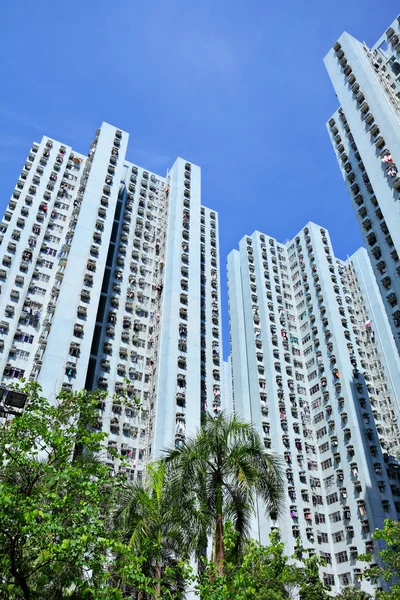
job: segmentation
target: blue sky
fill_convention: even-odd
[[[131,132],[128,159],[163,175],[178,155],[202,166],[202,202],[219,212],[221,263],[224,278],[226,256],[243,235],[258,228],[281,241],[293,236],[309,219],[329,228],[337,257],[344,258],[361,245],[361,238],[324,124],[338,105],[322,62],[325,54],[344,30],[371,46],[396,16],[393,5],[369,0],[317,0],[274,2],[263,0],[153,0],[149,1],[129,0],[72,0],[65,2],[3,2],[0,11],[0,66],[1,76],[0,115],[0,209],[4,210],[32,141],[45,134],[72,145],[78,151],[85,153],[97,127],[104,120]],[[223,288],[225,355],[228,349],[225,285]]]

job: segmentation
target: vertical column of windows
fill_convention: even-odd
[[[178,357],[177,368],[177,397],[175,425],[175,443],[176,447],[180,447],[184,443],[186,431],[186,418],[185,414],[186,402],[186,388],[187,384],[186,380],[187,360],[186,356],[187,352],[187,327],[189,304],[189,276],[190,254],[190,219],[191,181],[191,163],[185,163],[184,172],[184,181],[182,223],[182,239],[181,244],[182,248],[181,259],[181,286],[179,315],[180,319],[179,332],[178,349],[180,353]],[[204,326],[202,321],[201,327]],[[201,369],[204,368],[202,363]]]

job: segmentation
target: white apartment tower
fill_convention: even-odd
[[[400,349],[400,172],[400,18],[399,16],[371,48],[344,32],[333,46],[325,58],[325,64],[337,96],[340,107],[328,121],[328,130],[357,218],[380,289],[398,349]]]
[[[399,404],[397,394],[400,389],[400,361],[377,285],[365,250],[360,250],[346,262],[335,259],[328,231],[310,222],[292,241],[283,244],[257,231],[241,240],[238,249],[228,255],[228,285],[234,406],[237,413],[255,424],[267,447],[284,457],[287,485],[286,511],[279,523],[270,522],[260,509],[253,534],[265,543],[272,527],[279,526],[288,552],[292,553],[299,537],[310,553],[318,553],[326,559],[328,565],[320,570],[323,580],[337,592],[343,585],[358,584],[360,570],[365,565],[356,559],[360,553],[376,551],[370,534],[388,517],[397,519],[400,514],[400,483]]]
[[[21,376],[39,382],[49,400],[62,389],[103,389],[109,392],[108,400],[99,407],[98,427],[108,432],[108,446],[121,452],[128,462],[127,475],[131,477],[140,472],[146,461],[160,455],[164,447],[179,443],[199,426],[202,411],[219,412],[222,400],[222,367],[219,279],[218,221],[216,213],[201,205],[200,167],[179,158],[164,178],[126,161],[128,134],[104,122],[97,132],[87,157],[75,152],[71,147],[46,137],[32,146],[0,225],[0,285],[0,374],[3,385]],[[140,409],[124,408],[113,395],[123,388],[140,400]],[[110,454],[108,458],[110,470],[119,468]]]

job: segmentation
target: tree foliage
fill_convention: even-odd
[[[193,494],[177,500],[170,486],[165,461],[158,461],[148,465],[143,480],[129,483],[125,486],[121,495],[116,520],[121,525],[123,540],[136,555],[144,557],[143,572],[156,580],[156,591],[161,597],[161,587],[164,586],[163,598],[167,591],[177,599],[184,593],[186,567],[184,561],[189,561],[191,553],[196,548],[198,526],[196,519],[196,511]]]
[[[142,576],[141,559],[130,553],[109,525],[112,509],[122,483],[118,477],[111,478],[107,468],[98,460],[103,450],[104,433],[96,432],[92,426],[97,416],[97,405],[102,396],[96,392],[61,393],[52,405],[41,396],[39,384],[22,382],[17,388],[27,394],[28,400],[23,414],[10,420],[2,419],[0,426],[0,542],[2,551],[0,555],[0,592],[3,598],[76,598],[83,594],[86,598],[120,597],[109,583],[108,565],[111,554],[117,551],[122,555],[129,556],[129,560],[125,566],[126,576],[136,583]],[[84,454],[77,452],[76,448],[85,448]],[[143,581],[143,587],[151,585],[151,581]]]
[[[384,528],[380,530],[376,530],[372,536],[374,540],[385,542],[385,547],[378,552],[380,564],[373,564],[365,569],[363,573],[363,577],[368,579],[375,583],[380,579],[390,585],[390,591],[377,590],[376,595],[376,600],[400,600],[400,523],[387,518],[384,523]],[[370,563],[371,559],[371,554],[367,554],[359,556],[359,560],[363,560]]]
[[[371,595],[357,587],[351,586],[345,586],[342,590],[335,598],[337,600],[372,600]]]
[[[298,558],[303,552],[300,546],[293,557],[285,556],[284,545],[279,538],[279,532],[276,530],[271,533],[269,545],[264,546],[253,540],[246,540],[243,559],[238,563],[227,561],[224,566],[224,573],[220,574],[215,563],[208,563],[204,572],[199,578],[197,588],[202,600],[247,600],[251,598],[255,600],[285,600],[298,597],[302,600],[328,600],[328,590],[320,580],[318,576],[318,570],[323,562],[317,556],[305,557],[299,562]],[[224,540],[228,556],[234,545],[237,534],[228,523],[225,531]]]

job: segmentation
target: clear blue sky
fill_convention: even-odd
[[[5,208],[32,141],[45,134],[72,145],[77,150],[85,154],[95,131],[103,119],[131,133],[128,159],[163,175],[178,155],[202,166],[202,202],[219,212],[221,263],[224,280],[226,256],[244,234],[260,229],[282,241],[294,235],[309,219],[329,228],[337,257],[344,258],[361,245],[361,238],[324,124],[338,105],[322,62],[327,51],[344,30],[371,45],[397,15],[394,4],[365,0],[287,0],[283,3],[264,0],[71,0],[67,1],[3,2],[0,11],[1,88],[0,103],[0,171],[1,213]],[[223,286],[225,355],[228,350],[225,285]]]

